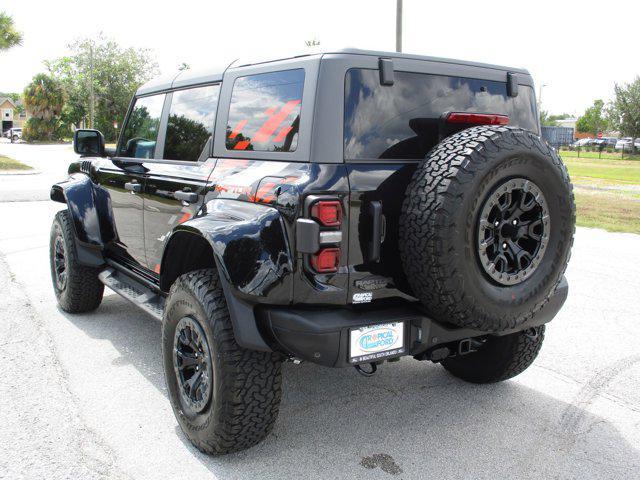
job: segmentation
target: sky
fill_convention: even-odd
[[[321,51],[349,47],[395,51],[395,0],[278,0],[182,1],[110,0],[105,2],[61,0],[0,0],[0,8],[13,16],[16,26],[24,35],[23,45],[0,54],[0,92],[21,92],[35,74],[45,70],[43,61],[68,54],[68,44],[79,38],[95,36],[101,32],[124,46],[149,48],[154,51],[162,74],[171,74],[184,61],[195,69],[220,65],[239,57],[270,57],[288,53],[304,53],[315,51],[305,45],[305,40],[318,39]],[[633,0],[610,0],[606,3],[574,0],[530,1],[404,0],[403,52],[527,68],[533,75],[538,96],[542,86],[542,108],[550,113],[579,115],[596,99],[611,100],[615,83],[628,83],[640,74],[639,35],[640,27],[640,2]]]

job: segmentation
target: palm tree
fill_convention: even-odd
[[[60,116],[66,100],[66,96],[62,83],[58,80],[46,74],[42,73],[36,75],[31,82],[25,89],[23,95],[26,108],[31,116],[27,123],[25,130],[25,136],[31,140],[54,140],[60,125]]]

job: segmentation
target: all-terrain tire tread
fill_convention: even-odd
[[[571,225],[570,239],[565,258],[561,259],[562,266],[553,280],[553,285],[557,286],[563,275],[569,258],[575,227],[575,210],[573,190],[566,168],[556,152],[536,135],[528,131],[515,127],[478,126],[461,131],[447,138],[437,145],[417,168],[407,189],[400,219],[399,244],[404,270],[415,293],[434,319],[464,327],[475,328],[486,331],[496,331],[514,328],[528,320],[547,303],[556,288],[551,288],[547,295],[533,306],[526,314],[516,318],[511,310],[506,308],[500,319],[491,317],[473,299],[466,295],[463,283],[455,266],[454,256],[463,254],[452,249],[450,239],[458,233],[452,219],[464,193],[474,176],[484,173],[487,167],[487,154],[499,150],[515,150],[521,147],[538,149],[541,154],[552,158],[554,165],[558,170],[569,194],[567,200],[572,215],[567,224]]]
[[[85,313],[95,310],[101,303],[104,291],[104,285],[99,278],[100,269],[79,264],[75,244],[75,234],[71,217],[68,210],[61,210],[55,216],[51,232],[50,256],[54,248],[53,243],[56,233],[56,228],[60,229],[63,237],[67,266],[66,270],[67,274],[66,287],[63,292],[58,291],[55,285],[55,280],[53,278],[54,288],[60,307],[65,311],[71,313]]]
[[[249,448],[263,440],[272,430],[278,415],[282,391],[281,357],[276,353],[255,351],[242,348],[236,342],[223,290],[216,269],[204,269],[185,274],[178,278],[171,287],[169,296],[178,289],[185,289],[192,293],[207,314],[213,334],[212,354],[215,354],[221,363],[221,376],[215,380],[221,385],[218,391],[222,393],[215,403],[214,419],[217,423],[214,434],[203,440],[190,438],[196,447],[204,453],[217,455],[231,453]],[[171,313],[165,310],[165,315]]]
[[[524,371],[533,363],[541,349],[544,338],[545,325],[502,337],[496,337],[488,341],[487,345],[481,347],[481,351],[464,356],[450,358],[442,361],[444,368],[458,378],[474,383],[493,383],[503,381],[516,376]],[[532,329],[536,334],[531,334]]]

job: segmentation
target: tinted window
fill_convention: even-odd
[[[286,71],[255,75],[237,78],[234,84],[226,133],[226,149],[264,151],[278,151],[282,152],[295,151],[297,144],[304,78],[304,69]]]
[[[152,159],[154,156],[158,131],[165,95],[161,94],[137,99],[127,121],[122,137],[118,154],[123,157]]]
[[[520,85],[518,97],[507,97],[506,82],[501,82],[403,72],[395,72],[393,86],[381,86],[378,70],[352,69],[347,72],[345,88],[344,150],[346,159],[422,159],[438,141],[440,117],[446,112],[467,112],[504,114],[510,116],[509,124],[537,132],[534,97],[532,88]]]
[[[172,160],[195,161],[207,159],[210,149],[219,93],[219,85],[214,85],[185,90],[175,91],[172,97],[168,120],[163,158]]]

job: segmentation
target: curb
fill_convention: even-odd
[[[36,175],[42,173],[41,171],[35,170],[30,170],[26,171],[22,170],[9,170],[5,171],[0,171],[0,176],[19,175]]]

